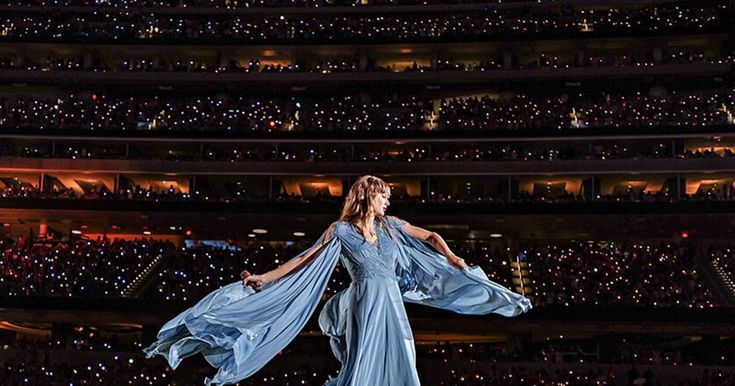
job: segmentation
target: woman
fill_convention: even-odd
[[[489,280],[479,267],[468,267],[462,258],[455,255],[439,235],[385,214],[389,205],[390,187],[375,176],[363,176],[354,183],[347,196],[340,218],[329,227],[314,245],[272,271],[259,275],[244,271],[242,283],[236,282],[214,291],[162,327],[154,344],[144,350],[149,357],[159,353],[167,359],[172,368],[176,368],[182,359],[200,352],[212,366],[220,368],[213,379],[205,378],[205,384],[230,384],[251,376],[294,339],[312,314],[326,286],[331,273],[339,257],[352,278],[351,286],[329,299],[320,315],[319,324],[324,334],[329,336],[333,352],[342,365],[339,376],[327,382],[327,386],[418,386],[413,338],[403,304],[404,301],[436,307],[466,314],[497,313],[506,316],[514,316],[531,309],[530,300]],[[430,242],[440,253],[426,246],[423,241]]]

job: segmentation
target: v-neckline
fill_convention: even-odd
[[[376,238],[374,242],[370,242],[359,230],[355,224],[352,224],[353,227],[355,232],[363,238],[367,244],[377,249],[379,249],[380,238],[379,229],[377,222],[378,220],[376,219],[373,221],[377,224],[374,224],[375,228],[375,230]]]

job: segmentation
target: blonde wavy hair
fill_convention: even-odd
[[[353,224],[362,223],[367,217],[370,211],[371,199],[375,194],[386,194],[389,198],[391,194],[390,186],[386,182],[379,178],[371,175],[364,175],[354,182],[349,191],[345,199],[344,205],[338,220],[329,227],[323,235],[324,240],[330,240],[333,233],[334,227],[338,222],[345,221]],[[385,219],[381,217],[377,217],[380,226],[387,230]]]

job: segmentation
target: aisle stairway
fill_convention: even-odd
[[[516,258],[510,262],[513,283],[515,286],[515,291],[529,298],[532,302],[534,301],[532,284],[531,281],[527,261],[522,261]]]
[[[735,282],[732,276],[727,273],[722,267],[707,254],[707,248],[700,244],[697,248],[697,252],[696,260],[703,273],[703,277],[707,280],[721,304],[725,306],[735,306]]]
[[[139,273],[121,293],[123,298],[136,298],[146,291],[146,290],[154,280],[159,268],[163,266],[165,261],[171,256],[174,248],[166,248],[161,254],[157,256]]]

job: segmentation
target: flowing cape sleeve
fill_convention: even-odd
[[[402,228],[407,222],[396,217],[386,216],[389,226],[399,241],[400,253],[398,260],[397,274],[404,301],[444,309],[463,314],[482,314],[495,313],[509,317],[518,315],[531,309],[532,305],[529,299],[490,280],[480,266],[474,266],[467,269],[458,269],[450,265],[445,257],[408,233]]]
[[[158,333],[156,342],[144,350],[148,358],[158,354],[164,356],[172,368],[176,368],[182,359],[201,352],[210,365],[218,368],[216,376],[204,380],[205,385],[234,383],[250,376],[261,368],[293,340],[309,319],[324,291],[341,252],[341,242],[335,234],[326,244],[321,253],[299,269],[275,281],[263,285],[260,292],[255,292],[252,288],[243,286],[241,282],[235,282],[210,293],[192,307],[186,310],[165,324]],[[297,255],[294,259],[321,245],[325,238],[326,232],[315,244]]]

